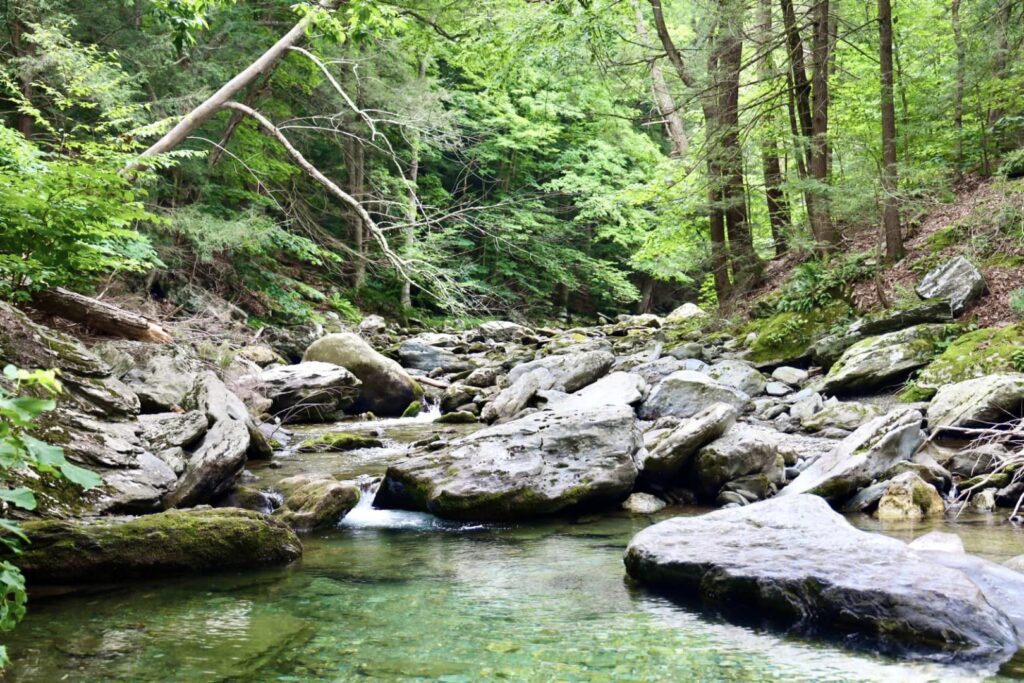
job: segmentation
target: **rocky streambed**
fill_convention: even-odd
[[[808,678],[888,677],[895,660],[930,662],[960,671],[1012,673],[1024,630],[1024,574],[1017,572],[1024,550],[1013,510],[1022,498],[1024,388],[1016,326],[974,331],[953,321],[967,300],[983,291],[970,267],[953,263],[924,279],[921,303],[833,327],[800,343],[773,340],[774,322],[740,336],[722,333],[691,304],[667,316],[625,316],[601,326],[563,330],[500,322],[443,331],[399,330],[371,317],[356,330],[274,330],[259,343],[212,354],[194,343],[164,348],[109,340],[86,346],[7,307],[0,308],[5,358],[24,367],[60,367],[69,395],[40,432],[104,478],[104,486],[81,497],[42,480],[32,482],[44,504],[25,528],[40,541],[24,555],[34,585],[94,584],[93,592],[38,608],[52,618],[85,599],[97,609],[96,628],[107,629],[110,614],[99,608],[114,578],[175,576],[175,585],[112,589],[128,613],[136,596],[198,585],[187,575],[222,572],[215,595],[236,606],[229,640],[248,676],[344,677],[356,674],[469,678],[484,671],[516,678],[655,678],[693,666],[715,679],[734,677],[721,658],[739,646],[736,679],[781,672]],[[18,670],[27,678],[79,665],[98,677],[136,677],[148,646],[187,669],[209,659],[175,651],[143,622],[123,652],[101,637],[79,655],[24,646],[39,665]],[[295,628],[250,625],[269,609]],[[408,635],[403,614],[435,640]],[[974,542],[970,520],[998,543]],[[799,662],[779,663],[778,649],[795,648]],[[361,552],[378,557],[371,572],[361,568]],[[725,643],[708,637],[710,623],[723,629]],[[390,656],[372,643],[404,643]],[[837,658],[835,647],[871,654]],[[923,531],[957,531],[958,539]],[[855,529],[879,529],[903,540]]]

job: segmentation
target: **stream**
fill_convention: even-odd
[[[795,681],[899,680],[910,681],[975,677],[969,673],[930,664],[905,663],[727,623],[677,605],[626,583],[621,556],[631,536],[647,525],[673,515],[702,513],[700,509],[673,509],[648,517],[622,513],[510,525],[459,524],[412,512],[375,510],[367,495],[336,530],[304,536],[305,557],[293,566],[278,569],[96,587],[63,595],[33,595],[27,618],[6,641],[13,663],[4,679],[14,681],[330,681],[358,679],[471,681],[497,679],[521,681],[686,680],[742,681],[772,679]],[[343,453],[284,455],[279,469],[253,462],[249,485],[264,487],[300,472],[331,472],[347,478],[382,473],[388,462],[403,457],[410,443],[436,432],[452,438],[475,427],[429,424],[429,417],[337,425],[346,431],[378,432],[386,446]],[[850,518],[858,526],[909,540],[937,527],[960,535],[970,551],[998,561],[1024,552],[1024,531],[988,516],[886,527],[868,516]]]

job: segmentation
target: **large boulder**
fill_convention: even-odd
[[[18,556],[17,563],[30,584],[109,582],[121,579],[146,578],[239,569],[251,570],[256,567],[288,563],[300,557],[302,550],[299,540],[287,526],[260,513],[232,508],[171,511],[129,519],[110,518],[73,521],[31,521],[24,524],[24,530],[31,541]]]
[[[968,305],[984,294],[986,287],[985,279],[977,268],[963,256],[958,256],[927,273],[916,289],[916,293],[923,299],[937,298],[948,301],[952,314],[957,317],[966,309]]]
[[[883,409],[877,405],[852,401],[836,401],[829,399],[834,402],[824,404],[821,410],[800,420],[802,427],[809,431],[816,432],[831,428],[851,431],[856,429],[868,421],[883,413]]]
[[[724,360],[716,363],[707,370],[707,374],[721,384],[734,388],[750,396],[756,396],[764,393],[766,385],[766,379],[760,372],[750,365],[742,361],[736,360]]]
[[[690,321],[696,319],[706,318],[708,314],[695,303],[687,302],[675,309],[666,316],[665,321],[670,324],[682,324]]]
[[[929,428],[934,432],[967,428],[988,427],[1024,416],[1024,373],[1008,373],[973,379],[941,387],[929,405],[927,412]]]
[[[403,367],[428,372],[439,370],[446,373],[460,372],[473,369],[476,365],[466,358],[447,349],[425,343],[416,339],[410,339],[400,345],[397,353]]]
[[[333,364],[346,369],[362,382],[360,397],[350,408],[356,412],[369,411],[380,416],[400,416],[407,407],[422,396],[422,389],[398,363],[380,354],[355,333],[336,333],[324,336],[311,344],[303,356],[303,361],[316,361]]]
[[[749,396],[740,390],[720,383],[700,372],[684,370],[673,373],[662,380],[653,390],[641,406],[639,413],[642,419],[655,419],[666,416],[672,416],[685,418],[692,417],[715,403],[725,403],[738,410],[745,408],[749,400]]]
[[[917,410],[900,408],[870,420],[840,442],[833,450],[814,461],[781,491],[780,495],[789,496],[805,493],[813,493],[823,497],[835,504],[840,504],[868,485],[898,462],[909,460],[926,439],[922,429],[923,417]]]
[[[714,500],[726,484],[738,478],[761,475],[766,493],[774,493],[785,481],[786,456],[783,451],[788,436],[768,428],[746,424],[736,424],[722,436],[701,449],[694,460],[694,471],[701,492],[709,499]],[[795,464],[795,453],[788,458]]]
[[[530,333],[529,329],[515,323],[507,321],[491,321],[482,324],[467,336],[472,340],[488,340],[496,342],[504,342],[519,341]]]
[[[648,482],[668,485],[678,478],[700,448],[725,434],[735,423],[738,411],[731,405],[717,402],[691,418],[685,419],[677,426],[661,435],[656,442],[649,445],[639,456],[639,464],[643,479]]]
[[[375,499],[377,507],[423,510],[446,518],[490,520],[513,519],[551,514],[568,508],[611,504],[623,501],[631,491],[638,473],[632,457],[642,445],[632,409],[622,405],[607,405],[594,408],[544,410],[521,419],[491,427],[458,440],[437,451],[419,455],[389,467]]]
[[[833,637],[848,643],[904,656],[996,665],[1011,658],[1019,647],[1016,617],[1004,610],[1019,611],[1003,592],[1024,589],[1024,577],[1006,579],[1012,571],[966,555],[916,552],[899,540],[855,529],[820,498],[805,495],[764,501],[747,507],[723,510],[696,517],[677,517],[646,528],[632,539],[625,554],[625,569],[635,581],[676,596],[693,599],[736,619],[775,622],[803,635]]]
[[[282,506],[275,511],[276,516],[297,531],[309,531],[334,527],[360,500],[360,489],[354,483],[339,481],[327,476],[317,475],[299,475],[281,480],[276,486],[286,494]]]
[[[280,365],[263,370],[257,377],[260,388],[271,401],[270,410],[285,423],[328,421],[335,413],[351,407],[362,393],[361,381],[346,368],[330,363],[310,361],[288,366]]]
[[[613,372],[587,386],[552,403],[548,406],[557,406],[561,409],[571,408],[579,410],[599,407],[605,405],[617,405],[634,406],[640,403],[647,394],[648,390],[647,384],[641,376],[628,372]]]
[[[1012,325],[984,328],[965,333],[956,339],[916,377],[914,384],[915,393],[919,399],[929,398],[942,386],[985,376],[1018,372],[1020,368],[1017,355],[1024,346],[1024,322]]]
[[[183,352],[172,352],[153,354],[141,365],[131,370],[124,379],[139,398],[143,411],[154,413],[164,412],[179,409],[193,388],[200,369],[198,362]]]
[[[865,339],[851,346],[832,367],[822,383],[821,390],[827,393],[832,393],[869,390],[900,379],[910,371],[923,366],[930,362],[938,350],[937,343],[947,335],[947,326],[926,324],[916,326],[895,332]]]
[[[188,457],[187,463],[181,476],[162,502],[166,508],[187,507],[210,501],[227,491],[241,472],[251,449],[261,442],[265,445],[265,439],[252,422],[244,405],[211,371],[199,376],[193,394],[185,402],[206,416],[209,426]]]

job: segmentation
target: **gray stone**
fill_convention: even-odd
[[[653,514],[660,511],[666,507],[666,503],[659,498],[653,495],[645,493],[634,493],[623,503],[622,508],[628,512],[635,514]]]
[[[764,393],[766,381],[763,375],[750,365],[742,361],[734,360],[724,360],[716,363],[707,370],[707,374],[720,383],[738,390],[752,397]]]
[[[792,388],[786,383],[776,381],[766,382],[765,391],[769,396],[776,396],[774,397],[783,396],[792,393]]]
[[[653,390],[641,406],[639,414],[642,419],[656,419],[663,416],[692,417],[714,403],[725,403],[739,410],[744,409],[749,401],[748,395],[736,389],[719,383],[701,373],[683,370],[672,374],[663,379]]]
[[[722,510],[695,517],[677,517],[646,528],[633,538],[624,556],[627,573],[642,584],[680,596],[694,598],[732,618],[768,618],[786,624],[791,632],[844,639],[855,636],[857,643],[901,656],[996,665],[1011,658],[1019,647],[1015,618],[1003,610],[1019,611],[1014,599],[1002,593],[1024,589],[1024,578],[996,574],[1010,571],[969,555],[916,552],[899,540],[856,530],[817,496],[779,497],[745,507]]]
[[[806,382],[809,376],[807,371],[802,369],[786,366],[781,366],[774,369],[772,373],[772,378],[780,382],[793,386],[799,386]]]
[[[792,402],[789,412],[791,416],[802,424],[807,421],[824,408],[824,401],[820,394],[808,390],[804,390],[795,395],[788,397]]]
[[[360,500],[360,488],[353,483],[339,481],[323,475],[299,475],[281,480],[277,485],[285,494],[284,502],[274,514],[297,531],[309,531],[335,527],[341,520]]]
[[[191,392],[200,369],[196,361],[181,354],[160,354],[150,357],[143,367],[130,371],[124,380],[138,396],[143,410],[147,412],[166,412],[182,406],[186,396]]]
[[[643,479],[649,482],[655,482],[665,485],[669,484],[681,474],[700,448],[725,434],[735,423],[737,416],[736,408],[728,404],[716,403],[691,418],[682,420],[675,428],[664,430],[647,444],[645,439],[646,451],[641,452],[639,465]]]
[[[667,355],[679,360],[701,360],[705,355],[703,346],[696,342],[688,342],[667,350]],[[688,368],[698,370],[701,368]]]
[[[721,437],[702,448],[694,460],[694,472],[701,491],[710,499],[714,499],[728,482],[750,475],[760,474],[765,476],[767,485],[776,489],[785,483],[785,458],[782,452],[787,436],[771,429],[745,424],[736,424]]]
[[[466,371],[475,368],[475,364],[466,358],[446,349],[424,343],[415,339],[404,341],[398,348],[398,355],[403,367],[428,372],[438,370],[445,373],[453,373]]]
[[[284,424],[303,422],[323,422],[328,420],[336,413],[352,406],[361,394],[361,382],[347,369],[331,363],[309,361],[287,366],[280,365],[267,368],[257,376],[260,387],[271,403],[270,409]]]
[[[185,413],[166,413],[143,415],[139,416],[139,421],[142,426],[144,440],[149,449],[155,452],[175,447],[189,447],[196,443],[207,431],[209,424],[209,420],[204,412],[197,410],[193,410]]]
[[[913,327],[860,341],[846,350],[821,383],[821,391],[830,393],[869,390],[899,379],[909,371],[923,366],[930,362],[937,350],[937,343],[947,333],[944,325],[919,325]]]
[[[583,410],[544,410],[514,421],[493,426],[452,442],[437,451],[418,455],[389,467],[374,503],[378,507],[422,510],[447,518],[488,520],[513,519],[552,514],[571,507],[616,504],[628,497],[638,474],[633,457],[643,444],[632,410],[622,404]]]
[[[986,282],[979,270],[963,256],[958,256],[928,272],[916,289],[916,293],[923,299],[939,298],[948,301],[953,315],[958,316],[966,309],[968,305],[983,295],[986,289]]]
[[[909,545],[910,549],[922,551],[936,551],[956,553],[965,553],[966,551],[963,543],[959,536],[953,533],[937,531],[932,531],[921,536],[913,540]]]
[[[887,488],[878,503],[876,514],[880,520],[893,520],[918,519],[944,516],[945,506],[941,496],[934,486],[926,482],[914,472],[905,472],[889,480]]]
[[[345,368],[362,382],[361,393],[351,410],[355,412],[369,411],[380,416],[400,416],[413,401],[419,400],[422,395],[422,389],[398,363],[380,354],[355,333],[337,333],[328,335],[316,341],[306,350],[303,360],[330,363]]]
[[[468,386],[482,388],[490,387],[496,384],[500,372],[496,368],[490,367],[481,367],[472,371],[463,382]]]
[[[817,459],[779,494],[783,496],[811,493],[817,494],[836,504],[840,504],[868,485],[898,462],[909,460],[924,441],[925,437],[922,427],[923,418],[919,412],[905,409],[896,409],[887,414],[877,417],[863,425],[842,441],[829,453]]]
[[[487,405],[482,414],[484,420],[490,422],[515,416],[523,409],[538,391],[549,390],[572,393],[592,383],[604,375],[614,363],[614,356],[604,349],[574,353],[568,353],[550,356],[516,366],[507,375],[508,386],[501,390],[492,402]]]
[[[967,428],[988,427],[1018,418],[1024,408],[1024,373],[1007,373],[986,376],[940,387],[928,408],[927,414],[929,427],[935,432]]]
[[[802,427],[808,431],[817,432],[829,428],[834,428],[851,431],[856,429],[866,422],[880,415],[883,411],[881,407],[871,404],[849,401],[841,402],[836,402],[824,405],[822,409],[809,417],[800,420]]]

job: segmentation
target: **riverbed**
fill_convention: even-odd
[[[420,513],[374,510],[368,497],[334,530],[304,537],[304,559],[288,568],[98,587],[60,596],[34,596],[27,619],[6,639],[13,662],[7,681],[335,681],[356,679],[474,681],[489,679],[524,681],[784,680],[789,681],[929,680],[982,677],[980,673],[888,659],[788,637],[763,629],[728,624],[632,586],[624,577],[622,554],[631,536],[648,524],[676,514],[701,514],[700,509],[671,509],[650,517],[621,513],[504,525],[455,524]],[[345,453],[280,456],[281,467],[253,466],[250,485],[263,486],[300,471],[329,471],[351,476],[381,473],[388,462],[404,456],[408,443],[435,432],[451,438],[469,429],[407,420],[344,425],[345,430],[380,433],[385,447]],[[960,534],[968,550],[998,561],[1024,552],[1024,532],[993,516],[974,516],[919,525],[883,526],[868,516],[850,518],[859,527],[910,539],[936,528]]]

